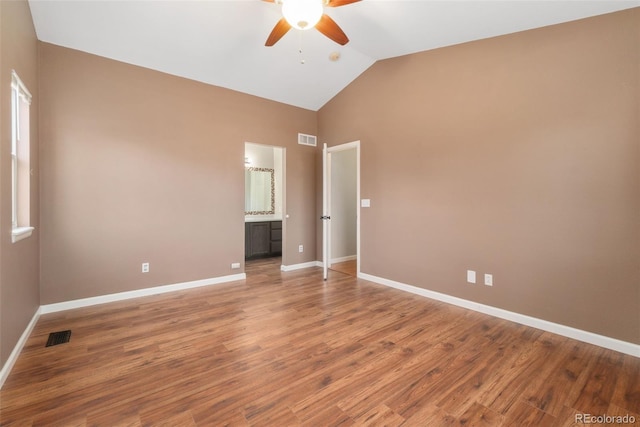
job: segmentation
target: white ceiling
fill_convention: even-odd
[[[59,45],[312,110],[318,110],[377,60],[573,20],[639,6],[640,0],[602,0],[598,1],[566,0],[438,1],[368,0],[337,8],[324,9],[340,26],[352,41],[343,47],[322,36],[317,30],[301,31],[291,30],[274,47],[266,48],[264,43],[272,28],[281,17],[280,5],[256,0],[202,0],[196,1],[124,0],[28,0],[39,40]],[[336,62],[329,61],[329,54],[339,51],[341,58]]]

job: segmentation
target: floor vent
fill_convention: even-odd
[[[54,332],[49,334],[49,337],[47,342],[46,347],[52,346],[69,342],[71,334],[71,330],[65,330],[67,331]]]

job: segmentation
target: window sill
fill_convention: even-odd
[[[34,229],[34,227],[18,227],[13,229],[12,230],[12,243],[14,243],[31,236]]]

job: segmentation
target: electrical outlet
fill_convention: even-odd
[[[488,286],[493,286],[493,278],[492,274],[485,274],[484,277],[484,284]]]
[[[142,273],[148,273],[150,270],[150,264],[147,262],[143,263],[142,264]]]
[[[303,253],[304,249],[303,245],[299,245],[299,249],[298,247],[299,253]]]
[[[476,272],[472,270],[467,270],[467,282],[470,283],[476,283]]]
[[[240,263],[232,263],[231,265],[231,269],[239,269],[240,267]]]

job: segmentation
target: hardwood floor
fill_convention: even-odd
[[[277,260],[247,263],[248,280],[42,316],[0,393],[0,424],[4,426],[297,426],[379,425],[398,426],[482,425],[491,426],[576,426],[576,414],[633,416],[640,425],[640,359],[371,283],[332,270],[326,283],[317,268],[282,273]],[[71,342],[45,348],[49,332],[72,329]]]
[[[357,260],[349,260],[351,261],[346,261],[338,263],[333,263],[330,268],[332,270],[346,274],[355,277],[357,276]]]

